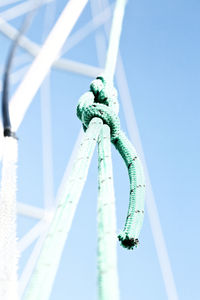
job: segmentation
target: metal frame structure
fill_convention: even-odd
[[[11,83],[16,83],[25,75],[11,101],[11,115],[14,125],[15,130],[19,127],[28,108],[33,98],[46,76],[41,92],[42,130],[48,134],[43,134],[43,140],[46,138],[43,148],[45,153],[45,145],[48,145],[49,157],[43,155],[45,202],[44,209],[17,202],[17,209],[19,214],[38,220],[37,224],[19,241],[19,248],[21,253],[35,241],[37,240],[27,264],[25,267],[20,279],[20,295],[23,295],[24,290],[33,271],[36,261],[55,212],[55,206],[53,203],[51,186],[53,185],[51,149],[51,124],[49,96],[49,85],[50,71],[51,67],[61,70],[65,70],[94,78],[97,74],[101,73],[102,68],[62,58],[57,58],[59,53],[64,54],[71,48],[76,45],[83,39],[94,31],[101,25],[106,23],[112,15],[112,6],[106,0],[91,0],[91,4],[93,19],[74,34],[69,37],[67,45],[63,47],[65,41],[87,3],[87,0],[69,0],[67,5],[61,16],[41,48],[35,43],[25,36],[21,38],[19,46],[23,48],[34,60],[27,73],[27,65],[12,73]],[[161,227],[154,197],[146,164],[132,104],[130,98],[130,94],[121,57],[119,56],[116,77],[117,83],[121,97],[129,135],[142,159],[144,164],[148,187],[147,194],[147,208],[159,262],[168,297],[171,300],[177,300],[178,298],[171,268]],[[18,5],[19,0],[8,0],[1,3],[1,7],[11,4],[17,4],[13,7],[5,10],[0,16],[0,32],[12,40],[16,36],[17,30],[7,22],[21,15],[25,14],[32,9],[32,1],[24,1]],[[81,132],[78,138],[62,179],[57,195],[56,204],[64,191],[66,179],[71,169],[72,162],[80,142]],[[105,36],[97,32],[95,36],[100,65],[102,66],[105,55],[104,51],[106,43]],[[51,46],[55,41],[62,27],[68,28],[56,43],[57,48]],[[30,60],[29,56],[23,56],[18,64],[20,65]],[[21,111],[17,120],[14,112],[17,106]],[[26,99],[27,103],[21,102],[21,95],[26,93]],[[33,81],[37,83],[35,85],[34,89],[27,88]],[[0,143],[2,143],[2,124],[0,124]],[[43,4],[51,4],[53,0],[45,0]],[[46,101],[48,110],[44,111],[44,101]],[[36,81],[36,76],[40,71],[41,77]],[[42,62],[43,70],[37,68],[40,67]],[[49,51],[53,48],[54,52]],[[107,31],[106,25],[104,30]],[[48,60],[44,58],[48,56]]]

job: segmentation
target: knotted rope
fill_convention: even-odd
[[[118,236],[120,242],[122,246],[128,249],[132,249],[139,244],[138,238],[143,221],[144,211],[144,194],[145,186],[142,166],[135,149],[124,133],[120,128],[120,121],[118,115],[119,108],[116,89],[104,77],[100,76],[90,84],[90,92],[87,92],[80,97],[77,108],[77,116],[82,121],[84,132],[88,127],[91,120],[95,117],[101,118],[105,124],[106,124],[110,127],[111,135],[111,141],[122,157],[127,167],[130,181],[130,192],[128,212],[124,228],[122,232]]]

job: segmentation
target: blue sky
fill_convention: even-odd
[[[200,91],[199,87],[200,77],[200,44],[199,40],[200,24],[200,2],[196,0],[188,1],[164,1],[152,0],[134,1],[128,0],[120,47],[144,152],[150,176],[171,263],[178,294],[181,300],[196,300],[200,298],[199,286],[200,282],[200,262],[199,258],[200,244],[198,239],[199,233],[199,215],[200,205],[199,178],[200,162],[199,158],[200,142],[199,129]],[[97,183],[97,157],[95,153],[90,169],[88,179],[81,198],[65,248],[50,300],[79,299],[91,300],[97,299],[96,258],[97,248],[96,227]],[[88,90],[91,78],[53,69],[50,78],[52,130],[54,191],[55,196],[81,125],[76,116],[76,105],[81,94]],[[118,246],[118,259],[121,300],[133,299],[144,300],[163,300],[167,299],[150,227],[147,212],[140,237],[140,245],[135,251],[128,251]],[[39,207],[43,207],[42,143],[41,126],[40,95],[38,92],[17,133],[19,137],[18,201],[33,204]],[[117,214],[117,229],[121,229],[125,220],[129,193],[128,176],[124,163],[114,148],[112,148]],[[64,57],[93,65],[98,66],[94,33],[67,53]],[[41,30],[45,8],[42,8],[35,18],[27,36],[39,44],[43,43]],[[21,237],[35,224],[34,220],[18,216],[18,236]],[[91,19],[90,5],[88,4],[72,32],[75,32]],[[4,63],[10,43],[4,36],[0,35],[1,54],[0,63]],[[21,272],[33,246],[21,256],[19,273]],[[55,17],[59,16],[67,1],[57,1]],[[120,105],[120,116],[122,129],[127,132],[123,111]],[[18,29],[22,18],[17,18],[9,22]],[[26,52],[19,50],[18,56]],[[12,94],[18,86],[12,87]],[[97,31],[104,32],[103,26]]]

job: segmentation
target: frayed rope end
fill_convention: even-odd
[[[121,246],[130,250],[131,249],[133,250],[134,247],[138,248],[137,247],[139,243],[139,241],[136,237],[136,239],[132,237],[129,237],[126,233],[122,232],[118,235],[118,238],[120,242]]]

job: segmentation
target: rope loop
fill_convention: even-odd
[[[144,213],[144,190],[145,186],[142,165],[133,146],[120,128],[120,121],[118,115],[119,108],[117,91],[113,86],[110,81],[106,80],[103,76],[99,76],[90,83],[90,91],[85,93],[80,97],[77,108],[77,116],[82,122],[84,131],[86,131],[91,120],[95,117],[101,118],[104,124],[106,124],[110,127],[111,137],[111,141],[122,157],[127,167],[130,181],[130,192],[128,212],[123,231],[117,236],[122,246],[128,249],[132,249],[137,246],[139,242],[138,237],[142,225]]]
[[[87,92],[80,97],[77,108],[77,117],[81,120],[83,125],[84,131],[87,129],[90,122],[94,117],[98,117],[102,119],[104,123],[110,127],[111,131],[111,141],[114,142],[118,138],[120,131],[120,121],[118,116],[119,106],[117,97],[117,93],[116,89],[101,76],[97,77],[97,79],[93,80],[90,86],[90,92]]]

